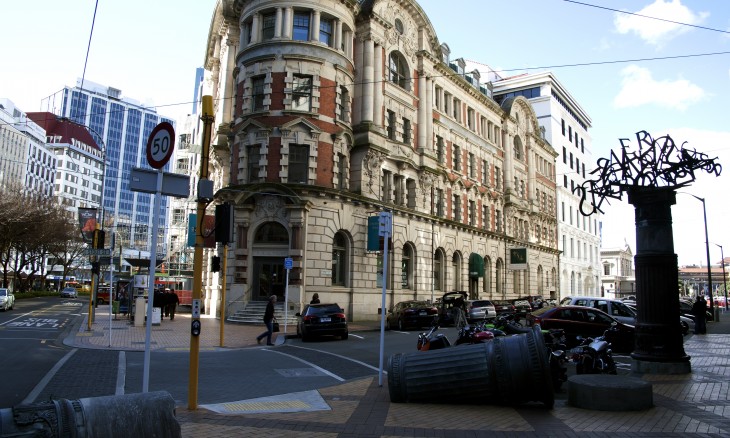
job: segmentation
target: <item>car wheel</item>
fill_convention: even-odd
[[[398,330],[400,331],[404,331],[405,328],[402,320],[400,318],[398,321]]]
[[[683,335],[687,335],[689,331],[689,325],[684,321],[680,321],[682,329],[682,333]]]
[[[345,334],[341,335],[341,339],[343,340],[347,340],[349,336],[349,332],[345,332],[343,333]]]

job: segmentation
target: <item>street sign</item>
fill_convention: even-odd
[[[285,259],[285,269],[287,270],[291,270],[293,267],[293,259],[288,257],[286,258]]]
[[[88,256],[110,256],[111,254],[111,249],[107,248],[99,249],[89,248],[84,249],[84,254]]]
[[[148,162],[150,166],[156,169],[160,169],[169,161],[173,154],[175,137],[173,126],[167,122],[161,122],[152,131],[148,139],[146,153]]]
[[[163,179],[160,193],[163,195],[184,198],[189,196],[189,183],[190,177],[186,175],[171,173],[167,172],[163,172]],[[130,190],[147,193],[156,193],[157,189],[156,182],[158,171],[140,168],[133,168],[131,172],[130,185]]]

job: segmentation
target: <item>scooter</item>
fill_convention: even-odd
[[[606,330],[602,336],[595,338],[587,338],[583,339],[580,345],[572,350],[572,359],[576,364],[576,374],[606,374],[617,375],[617,368],[612,356],[612,351],[610,342],[606,339],[610,330],[616,330],[613,326]]]

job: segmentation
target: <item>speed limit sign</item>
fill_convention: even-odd
[[[156,169],[162,168],[171,159],[174,148],[174,141],[175,139],[173,126],[167,122],[161,122],[152,131],[148,139],[146,153],[148,162],[150,166]]]

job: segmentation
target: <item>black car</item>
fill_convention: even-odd
[[[537,310],[527,316],[527,324],[531,326],[537,324],[543,329],[563,329],[565,334],[568,348],[573,348],[579,344],[578,337],[597,337],[603,335],[606,330],[615,324],[617,329],[608,333],[608,339],[611,343],[614,351],[621,352],[631,352],[634,348],[634,338],[635,330],[634,326],[622,323],[599,309],[581,306],[570,306],[545,307]]]
[[[336,303],[328,304],[312,304],[306,305],[301,313],[295,313],[299,319],[297,325],[297,334],[305,342],[316,336],[329,335],[338,336],[343,340],[347,339],[349,334],[346,316],[343,309]]]
[[[514,315],[517,311],[515,305],[511,301],[507,300],[493,300],[492,303],[494,304],[495,310],[498,316],[501,315]]]
[[[409,327],[416,328],[431,326],[438,321],[438,310],[436,306],[425,301],[411,300],[397,303],[393,308],[389,310],[386,319],[388,328],[393,329],[404,330]]]

